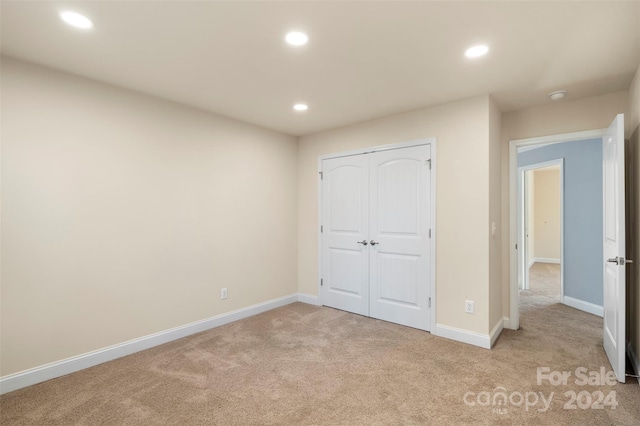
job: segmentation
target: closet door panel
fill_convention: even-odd
[[[322,186],[322,275],[321,300],[324,305],[364,315],[369,315],[369,248],[367,240],[369,229],[369,167],[367,155],[358,155],[324,160],[322,164],[323,175]]]
[[[370,153],[370,240],[370,316],[381,319],[430,331],[429,309],[430,281],[429,259],[430,255],[429,233],[430,215],[430,150],[429,145]]]

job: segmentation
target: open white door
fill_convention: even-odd
[[[604,207],[604,237],[603,241],[604,265],[604,348],[619,382],[625,382],[625,266],[625,206],[624,133],[624,114],[619,114],[615,118],[603,138],[603,185]]]

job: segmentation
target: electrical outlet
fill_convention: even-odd
[[[227,288],[222,288],[221,291],[221,299],[227,299],[228,295],[228,293]]]
[[[466,300],[465,301],[465,312],[473,314],[474,312],[474,301]]]

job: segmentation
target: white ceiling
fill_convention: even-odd
[[[11,56],[151,94],[294,135],[301,135],[481,94],[493,94],[504,112],[550,102],[546,94],[559,88],[569,91],[567,100],[627,89],[640,62],[640,1],[491,2],[485,1],[457,2],[380,2],[344,1],[340,2],[88,1],[1,1],[1,53]],[[92,31],[75,30],[58,19],[58,11],[68,9],[88,15],[96,25]],[[299,49],[282,42],[286,32],[294,28],[309,33],[310,43]],[[470,60],[462,56],[466,47],[485,42],[492,48],[485,58]],[[307,102],[310,110],[298,114],[291,109],[294,102]]]

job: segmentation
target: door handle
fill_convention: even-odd
[[[356,243],[361,244],[365,246],[369,243],[365,240],[361,241],[359,241]]]
[[[618,265],[623,265],[633,263],[633,260],[629,259],[625,259],[624,257],[614,257],[616,258],[611,258],[607,259],[607,262],[615,263]]]
[[[378,244],[380,244],[380,243],[373,240],[371,240],[370,243],[373,247],[374,246]]]

